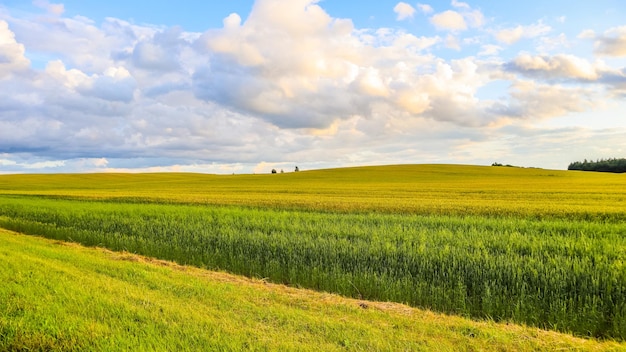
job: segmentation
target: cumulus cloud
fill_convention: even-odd
[[[154,35],[145,37],[136,43],[132,52],[132,59],[133,63],[136,67],[148,70],[152,70],[162,72],[176,70],[180,68],[179,59],[181,48],[185,45],[185,41],[182,37],[183,32],[181,28],[175,27],[154,33]]]
[[[519,25],[512,28],[508,28],[500,30],[495,33],[495,38],[499,41],[506,44],[512,44],[518,41],[523,38],[534,38],[549,33],[552,29],[551,27],[540,21],[536,23],[526,26]]]
[[[11,18],[9,21],[14,32],[19,33],[20,41],[31,53],[61,59],[69,66],[76,67],[89,72],[96,72],[101,71],[115,64],[111,49],[120,50],[126,50],[135,41],[140,33],[135,32],[135,28],[124,22],[107,18],[103,24],[104,29],[96,27],[94,23],[89,19],[77,16],[72,18],[61,17],[57,18],[37,18],[33,20],[22,18]],[[149,28],[150,33],[155,31]]]
[[[451,5],[454,7],[468,9],[470,8],[469,4],[456,0],[452,0]]]
[[[14,33],[10,30],[7,21],[0,21],[0,79],[14,73],[24,72],[30,65],[30,61],[24,56],[25,52],[25,48],[23,44],[16,42]]]
[[[151,70],[161,70],[166,71],[178,68],[178,62],[175,57],[172,57],[171,52],[162,47],[152,43],[140,42],[135,47],[133,51],[133,63],[138,67]]]
[[[183,29],[134,24],[110,17],[99,23],[83,17],[43,16],[12,17],[3,11],[0,26],[0,107],[0,172],[49,172],[91,170],[175,170],[216,172],[263,171],[267,167],[291,169],[296,165],[306,168],[407,161],[441,162],[466,158],[465,150],[491,149],[500,129],[594,108],[608,97],[622,97],[626,89],[625,70],[566,54],[548,55],[522,53],[513,58],[502,57],[507,50],[478,35],[469,38],[461,36],[487,24],[482,13],[464,2],[451,1],[451,10],[433,14],[430,21],[447,35],[430,36],[395,28],[356,28],[350,19],[334,18],[322,8],[323,2],[312,0],[257,0],[248,16],[233,13],[224,18],[221,26],[196,34]],[[551,29],[539,21],[531,26],[510,28],[510,34],[484,29],[503,43],[546,35]],[[497,79],[511,87],[487,99],[480,93]],[[435,13],[428,4],[408,5],[396,14]],[[619,38],[619,30],[602,34],[586,33],[592,39]],[[477,57],[456,51],[463,45],[476,49]]]
[[[113,67],[108,69],[101,75],[96,76],[81,90],[86,94],[108,101],[116,101],[128,103],[131,102],[134,96],[134,91],[136,87],[136,82],[134,79],[126,69],[122,67]]]
[[[452,35],[448,35],[446,38],[445,42],[445,46],[450,49],[453,49],[459,51],[461,50],[461,47],[458,38]]]
[[[605,62],[597,60],[593,62],[571,55],[561,54],[553,56],[521,54],[513,60],[505,65],[505,69],[511,72],[516,72],[528,77],[549,82],[558,81],[558,82],[574,84],[601,84],[611,95],[618,96],[623,96],[626,92],[626,73],[624,70],[614,69],[608,66]]]
[[[325,129],[337,120],[345,120],[355,116],[371,117],[381,105],[417,114],[428,108],[428,90],[416,93],[410,78],[415,76],[414,67],[432,59],[420,54],[419,51],[438,42],[439,38],[421,38],[402,33],[378,32],[364,36],[355,31],[350,21],[332,18],[314,2],[304,1],[292,6],[292,17],[284,18],[267,9],[277,5],[274,0],[258,2],[245,22],[238,26],[226,26],[222,29],[209,31],[199,40],[214,56],[211,65],[197,71],[194,76],[194,90],[199,98],[227,105],[243,113],[263,116],[266,120],[279,127]]]
[[[584,30],[578,34],[577,38],[584,39],[591,39],[595,38],[596,35],[594,30],[588,29]]]
[[[453,0],[451,4],[456,10],[448,10],[434,15],[430,18],[430,22],[439,30],[458,31],[463,31],[469,28],[477,28],[482,26],[485,24],[485,20],[484,16],[480,10],[472,9],[468,3]]]
[[[53,4],[46,0],[33,0],[33,4],[38,7],[44,9],[49,13],[58,16],[62,15],[65,11],[64,6],[63,4]]]
[[[65,165],[65,161],[61,160],[57,160],[53,161],[46,161],[23,164],[21,165],[26,169],[39,169],[52,168],[56,168],[61,167]]]
[[[595,36],[593,31],[586,31],[581,34],[582,37],[587,38],[595,38],[594,48],[596,54],[604,56],[621,57],[626,56],[626,26],[622,26],[618,27],[612,28],[599,35]]]
[[[593,64],[584,59],[571,55],[562,54],[553,56],[534,56],[527,54],[521,54],[508,64],[507,68],[511,70],[523,73],[530,76],[538,76],[549,79],[557,78],[566,79],[579,79],[591,81],[597,80],[600,76],[601,64]]]
[[[548,52],[557,50],[561,50],[569,48],[571,44],[567,37],[563,32],[558,35],[553,37],[543,37],[539,38],[539,44],[536,49],[541,52]]]
[[[58,82],[63,84],[69,90],[88,96],[93,96],[108,101],[130,102],[133,98],[133,94],[136,84],[136,82],[127,69],[123,67],[110,67],[101,74],[94,74],[90,76],[76,69],[67,70],[64,65],[60,60],[56,60],[49,63],[46,68],[46,72]]]
[[[497,45],[490,44],[486,44],[481,46],[481,50],[478,54],[478,56],[493,56],[498,54],[503,48]]]
[[[431,6],[429,6],[431,5],[418,3],[417,6],[418,9],[424,14],[429,14],[435,11],[434,10]]]
[[[403,2],[398,2],[400,3],[397,3],[393,10],[397,15],[397,20],[399,21],[404,20],[408,18],[412,18],[415,12],[416,11],[414,7],[407,3]]]
[[[512,98],[510,102],[505,106],[496,106],[498,115],[508,116],[512,118],[531,119],[547,119],[559,116],[563,116],[572,112],[581,112],[586,111],[598,106],[597,94],[593,90],[576,87],[566,87],[559,85],[542,84],[533,81],[519,80],[512,84],[510,94]]]
[[[486,21],[481,11],[477,10],[472,10],[470,11],[466,11],[463,15],[465,19],[470,27],[475,28],[482,27],[485,23]]]
[[[463,16],[459,12],[448,10],[441,13],[439,13],[431,17],[430,22],[438,29],[443,30],[458,31],[462,31],[467,29],[467,24]]]

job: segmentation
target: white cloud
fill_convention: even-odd
[[[105,158],[99,158],[95,159],[88,159],[88,161],[97,167],[106,167],[109,163],[107,159]]]
[[[15,73],[23,72],[30,67],[30,61],[24,56],[25,52],[25,47],[16,41],[14,33],[10,30],[7,22],[0,20],[0,79]]]
[[[49,63],[46,68],[46,73],[71,91],[87,96],[91,96],[110,101],[130,102],[133,98],[134,92],[136,85],[136,81],[124,67],[110,67],[101,74],[87,75],[79,70],[75,69],[67,70],[64,65],[60,60],[56,60]]]
[[[541,84],[533,81],[519,80],[514,83],[511,87],[511,96],[513,99],[506,109],[499,112],[512,118],[533,119],[547,119],[568,114],[574,112],[583,112],[592,109],[600,104],[596,94],[592,90],[581,88],[570,88],[554,84]]]
[[[451,5],[454,7],[459,8],[463,8],[468,9],[470,8],[469,4],[465,3],[466,2],[461,2],[457,0],[452,0]]]
[[[431,17],[430,21],[437,29],[442,30],[458,31],[462,31],[467,29],[467,24],[463,16],[459,12],[448,10],[441,13],[439,13]]]
[[[96,27],[92,20],[77,16],[72,18],[61,17],[57,18],[36,18],[32,20],[21,18],[8,20],[14,32],[19,33],[20,42],[32,53],[42,53],[53,59],[61,59],[69,67],[75,67],[88,72],[100,72],[111,66],[115,65],[115,58],[116,54],[113,50],[123,51],[127,50],[131,51],[135,41],[148,33],[154,34],[155,30],[149,28],[134,26],[122,21],[110,19],[106,19],[101,28]]]
[[[481,27],[485,24],[485,20],[484,16],[481,11],[477,10],[470,10],[472,11],[467,11],[463,13],[463,15],[465,19],[469,26],[469,27],[476,28]]]
[[[225,18],[224,18],[223,22],[225,30],[226,29],[231,29],[239,27],[241,24],[241,18],[238,14],[234,13],[231,13],[230,15]]]
[[[497,45],[490,44],[486,44],[481,46],[481,50],[478,54],[478,56],[493,56],[498,55],[498,54],[503,48]]]
[[[77,69],[73,69],[67,70],[65,66],[61,60],[53,60],[55,61],[50,61],[46,67],[45,71],[50,77],[54,78],[57,82],[61,83],[66,87],[73,90],[79,86],[86,83],[89,79],[87,75],[81,71]]]
[[[541,52],[547,52],[557,50],[561,50],[569,48],[571,44],[567,37],[563,32],[558,35],[553,37],[543,37],[539,38],[539,44],[536,49]]]
[[[127,103],[133,100],[136,86],[136,81],[124,67],[113,67],[106,70],[103,75],[94,76],[90,82],[81,89],[83,93],[108,101],[115,102],[113,101],[125,102]]]
[[[60,161],[56,160],[58,161],[47,161],[37,162],[29,164],[22,164],[21,166],[26,169],[39,169],[54,168],[58,168],[64,166],[65,166],[65,161],[61,160]]]
[[[416,11],[414,7],[407,3],[403,2],[398,2],[395,6],[393,10],[397,15],[397,20],[399,21],[404,20],[408,18],[412,18],[415,12]]]
[[[133,61],[136,66],[139,67],[150,70],[162,70],[166,71],[178,68],[178,60],[170,55],[172,52],[152,43],[140,42],[135,47],[133,51]]]
[[[566,54],[550,55],[521,54],[508,59],[509,51],[483,38],[488,28],[463,38],[461,31],[486,26],[484,14],[459,1],[452,2],[453,10],[433,15],[431,20],[440,29],[453,32],[438,36],[420,36],[395,28],[356,28],[350,19],[333,18],[320,6],[325,3],[312,0],[258,0],[247,17],[233,13],[223,19],[223,27],[192,34],[181,29],[138,25],[109,17],[99,24],[87,18],[55,16],[5,16],[0,22],[0,112],[0,172],[50,172],[90,170],[175,170],[226,173],[264,171],[271,166],[291,171],[295,165],[306,168],[407,161],[447,162],[472,158],[462,149],[479,151],[498,148],[501,129],[533,124],[540,120],[591,110],[609,99],[624,99],[626,86],[623,69]],[[493,33],[503,44],[533,37],[536,50],[567,49],[566,36],[547,37],[551,29],[541,22],[509,29],[511,33]],[[618,30],[588,37],[606,43],[620,35]],[[486,99],[484,93],[497,79],[498,93]],[[416,4],[414,11],[433,13],[431,6]],[[597,50],[615,53],[616,48],[605,49],[598,44]],[[454,51],[471,45],[472,53]],[[40,60],[32,67],[26,56]]]
[[[626,91],[626,73],[622,70],[614,69],[608,66],[605,62],[598,60],[592,63],[585,59],[566,54],[561,54],[553,56],[534,56],[527,54],[522,54],[504,66],[508,71],[523,74],[524,76],[549,82],[556,81],[574,84],[602,84],[605,90],[611,95],[619,97],[624,95]]]
[[[63,4],[53,4],[46,0],[34,0],[33,3],[36,6],[46,10],[49,13],[58,16],[62,15],[65,11],[64,6]]]
[[[468,3],[452,0],[451,5],[457,10],[448,10],[434,15],[430,18],[430,22],[439,30],[459,31],[463,31],[469,28],[477,28],[481,27],[485,24],[485,20],[484,16],[480,10],[473,10]]]
[[[450,49],[453,49],[459,51],[461,50],[461,47],[458,38],[452,35],[448,35],[446,38],[445,42],[445,46]]]
[[[588,29],[584,30],[578,34],[577,38],[584,39],[594,39],[596,35],[594,30]]]
[[[422,112],[428,101],[409,92],[412,84],[407,76],[414,77],[414,67],[425,59],[418,52],[438,42],[439,38],[419,38],[408,34],[383,31],[367,39],[372,45],[364,44],[348,21],[329,18],[327,14],[314,10],[316,5],[300,8],[294,14],[303,18],[292,19],[299,24],[294,30],[294,25],[275,18],[275,13],[263,10],[271,1],[258,3],[246,22],[234,30],[230,28],[205,33],[202,40],[212,52],[219,55],[210,67],[196,72],[195,79],[196,95],[202,99],[228,105],[239,111],[261,116],[279,127],[325,129],[338,119],[346,120],[356,115],[371,116],[380,105],[395,109],[404,109],[412,113]],[[306,22],[310,11],[314,11],[319,22]],[[400,60],[407,65],[396,66]],[[234,61],[239,68],[233,70]],[[428,92],[423,92],[421,96],[428,96]]]
[[[528,74],[538,74],[546,78],[566,78],[590,80],[590,81],[597,80],[600,76],[598,68],[598,64],[594,65],[585,60],[572,55],[568,55],[562,54],[550,57],[546,56],[532,56],[528,54],[521,54],[512,61],[509,66],[512,69]]]
[[[534,38],[548,33],[553,29],[549,26],[544,24],[544,23],[540,21],[534,24],[526,26],[519,25],[515,27],[500,30],[495,33],[496,39],[501,42],[507,44],[512,44],[518,41],[523,38]]]
[[[521,25],[513,28],[504,29],[497,32],[495,36],[498,41],[508,44],[512,44],[516,42],[522,38],[524,34],[524,29]]]
[[[17,164],[17,162],[13,161],[14,160],[4,159],[0,159],[0,166],[16,166]]]
[[[429,6],[431,5],[418,3],[417,6],[418,9],[424,14],[429,14],[435,11],[434,10],[431,6]]]
[[[595,36],[595,53],[602,56],[621,57],[626,57],[626,26],[621,26],[619,27],[612,28],[599,35]],[[581,34],[587,38],[591,37],[593,33],[585,31]]]

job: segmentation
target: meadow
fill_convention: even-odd
[[[626,338],[626,180],[622,175],[532,169],[438,165],[411,165],[311,171],[272,175],[116,174],[70,175],[8,175],[0,177],[0,227],[55,239],[125,251],[210,269],[218,269],[285,284],[337,293],[354,298],[397,302],[468,317],[521,323],[580,335],[622,340]]]
[[[331,294],[293,288],[224,273],[187,267],[124,252],[114,252],[0,230],[0,309],[0,351],[166,351],[487,351],[544,351],[565,350],[588,351],[617,351],[626,347],[623,343],[576,338],[569,335],[516,325],[474,321],[389,303],[354,300]]]

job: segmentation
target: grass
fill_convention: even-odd
[[[20,232],[117,250],[123,250],[205,268],[221,270],[360,298],[407,303],[414,306],[478,318],[490,318],[498,321],[511,320],[586,336],[626,338],[626,271],[622,268],[626,250],[626,223],[603,223],[557,219],[531,220],[521,218],[447,215],[339,214],[304,211],[159,204],[144,204],[0,196],[0,226]]]
[[[411,305],[464,316],[522,323],[581,335],[626,340],[626,178],[621,175],[532,169],[438,165],[402,165],[313,171],[270,175],[126,174],[49,175],[0,175],[0,226],[25,233],[127,251],[211,269],[223,270],[258,278],[360,298],[407,303]]]
[[[22,194],[72,198],[103,199],[120,201],[253,206],[331,212],[385,212],[390,213],[480,215],[495,216],[510,215],[519,216],[609,219],[615,221],[626,221],[626,179],[623,175],[552,170],[452,165],[398,165],[307,171],[295,173],[255,175],[214,175],[166,173],[162,174],[91,174],[47,175],[0,175],[0,194]]]
[[[476,321],[438,314],[397,304],[361,301],[324,293],[292,288],[218,272],[213,272],[122,252],[115,252],[22,235],[0,229],[0,308],[0,350],[123,350],[146,351],[165,350],[264,351],[392,351],[408,350],[415,351],[546,351],[563,350],[592,351],[625,350],[626,345],[610,341],[600,342],[518,325]]]

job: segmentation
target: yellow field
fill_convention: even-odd
[[[84,174],[60,175],[0,175],[0,194],[19,194],[160,202],[175,202],[197,204],[217,204],[263,206],[278,208],[349,212],[390,212],[432,214],[460,214],[585,217],[626,218],[626,175],[614,174],[501,167],[490,167],[451,165],[398,165],[390,166],[319,170],[280,174],[248,175],[162,174]]]

